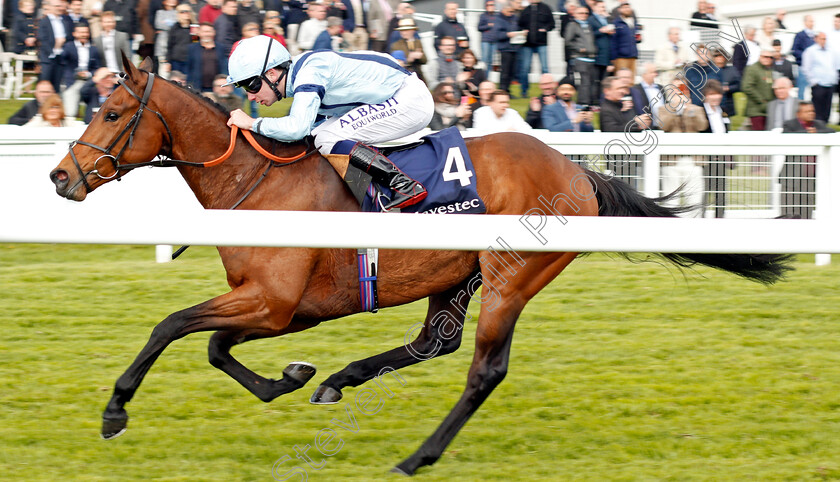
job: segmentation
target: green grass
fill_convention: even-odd
[[[519,320],[507,378],[462,430],[437,464],[421,471],[416,480],[777,480],[840,479],[840,400],[840,346],[838,266],[814,267],[812,257],[803,257],[789,280],[769,288],[705,269],[686,274],[655,263],[637,264],[597,255],[578,260],[530,303]],[[147,340],[152,328],[168,314],[225,292],[224,272],[213,249],[193,247],[176,263],[154,264],[153,247],[34,245],[0,245],[0,327],[0,477],[5,480],[271,480],[271,465],[283,455],[295,456],[293,446],[308,444],[335,417],[346,417],[344,407],[362,387],[345,389],[345,399],[335,406],[311,406],[307,399],[319,382],[351,361],[401,345],[407,329],[424,317],[425,302],[329,322],[300,334],[248,343],[233,350],[239,359],[263,375],[277,377],[291,360],[308,360],[320,370],[306,388],[264,404],[206,362],[207,334],[190,335],[168,347],[127,407],[131,418],[127,434],[111,442],[98,439],[100,416],[115,381]],[[346,445],[319,471],[309,470],[310,480],[401,480],[387,471],[419,446],[443,419],[461,393],[472,355],[475,323],[467,323],[463,347],[455,354],[400,370],[407,381],[375,416],[356,413],[359,433],[338,432]]]

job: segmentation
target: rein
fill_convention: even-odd
[[[89,192],[91,188],[87,180],[87,176],[93,174],[106,181],[114,179],[121,180],[121,171],[128,171],[141,167],[175,167],[179,166],[200,167],[213,167],[219,165],[231,156],[235,146],[237,134],[241,130],[236,126],[231,127],[230,143],[224,154],[217,158],[206,162],[196,162],[164,158],[160,158],[145,162],[129,164],[120,164],[119,161],[127,148],[132,146],[135,133],[143,114],[147,110],[155,114],[166,129],[170,156],[172,152],[173,138],[170,127],[162,115],[158,112],[148,107],[148,103],[156,75],[149,72],[149,78],[145,89],[142,98],[126,85],[124,73],[119,77],[118,82],[133,97],[139,102],[140,106],[123,129],[107,148],[79,140],[71,142],[69,148],[70,156],[80,175],[80,180],[71,190],[76,188],[80,181]],[[242,134],[253,148],[259,153],[270,160],[269,166],[283,166],[295,163],[315,151],[308,148],[298,155],[286,158],[273,155],[262,147],[248,130],[243,130]],[[76,144],[89,147],[101,151],[103,155],[96,159],[92,170],[86,173],[82,169],[73,150]],[[99,161],[105,158],[110,159],[114,172],[111,176],[107,176],[101,173],[98,166]],[[128,140],[115,156],[110,152],[123,137],[129,132]],[[234,207],[238,206],[244,199],[243,197]],[[252,193],[253,187],[246,195]],[[260,179],[264,178],[268,170]]]

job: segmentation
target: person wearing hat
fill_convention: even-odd
[[[386,211],[415,204],[426,197],[426,190],[420,183],[404,174],[385,156],[369,145],[389,141],[415,133],[428,125],[434,112],[434,104],[428,88],[417,76],[403,68],[389,55],[373,52],[346,53],[340,54],[330,51],[312,51],[292,58],[287,50],[278,42],[265,35],[241,40],[230,56],[228,83],[244,88],[249,100],[268,106],[286,97],[293,97],[289,115],[281,118],[262,117],[254,119],[239,109],[232,111],[228,123],[283,142],[297,141],[312,134],[316,146],[323,155],[339,155],[331,158],[341,175],[345,174],[347,163],[370,175],[377,184],[392,189],[392,198],[384,207]]]
[[[333,47],[333,38],[341,35],[343,30],[343,20],[338,17],[327,17],[327,26],[325,30],[321,32],[314,42],[312,50],[335,50]]]
[[[388,50],[392,52],[396,51],[400,51],[404,53],[405,57],[404,63],[407,70],[417,75],[419,79],[425,83],[425,79],[422,72],[422,66],[427,63],[427,58],[424,52],[420,40],[415,37],[417,29],[415,22],[412,18],[403,18],[399,22],[395,30],[399,33],[400,39],[394,42],[389,46]]]

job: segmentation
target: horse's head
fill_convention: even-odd
[[[51,173],[50,178],[55,185],[57,194],[71,200],[82,201],[88,194],[99,186],[121,176],[138,164],[150,161],[160,153],[163,147],[171,145],[171,134],[168,126],[158,112],[160,108],[152,96],[152,85],[165,84],[147,72],[153,67],[149,57],[137,69],[123,54],[125,74],[120,80],[120,84],[101,107],[80,139],[71,144],[69,152]]]

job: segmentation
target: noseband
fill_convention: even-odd
[[[139,102],[139,107],[126,125],[109,146],[104,148],[97,145],[79,140],[71,142],[69,148],[70,157],[80,174],[82,182],[89,193],[92,189],[86,179],[87,175],[94,174],[105,181],[113,179],[121,180],[121,172],[145,166],[156,165],[164,166],[168,164],[164,159],[160,159],[142,163],[120,165],[119,161],[127,147],[132,147],[135,132],[138,126],[143,113],[147,110],[155,114],[166,129],[170,151],[172,144],[172,136],[170,128],[160,113],[148,107],[148,103],[156,75],[150,72],[142,98],[139,96],[126,85],[124,73],[119,75],[118,82],[127,92]],[[103,155],[96,159],[92,170],[85,174],[77,160],[73,147],[78,144],[102,151]],[[106,176],[101,173],[98,164],[103,159],[110,159],[115,172],[111,176]],[[118,142],[124,137],[128,132],[128,141],[122,147],[115,157],[111,152]]]

